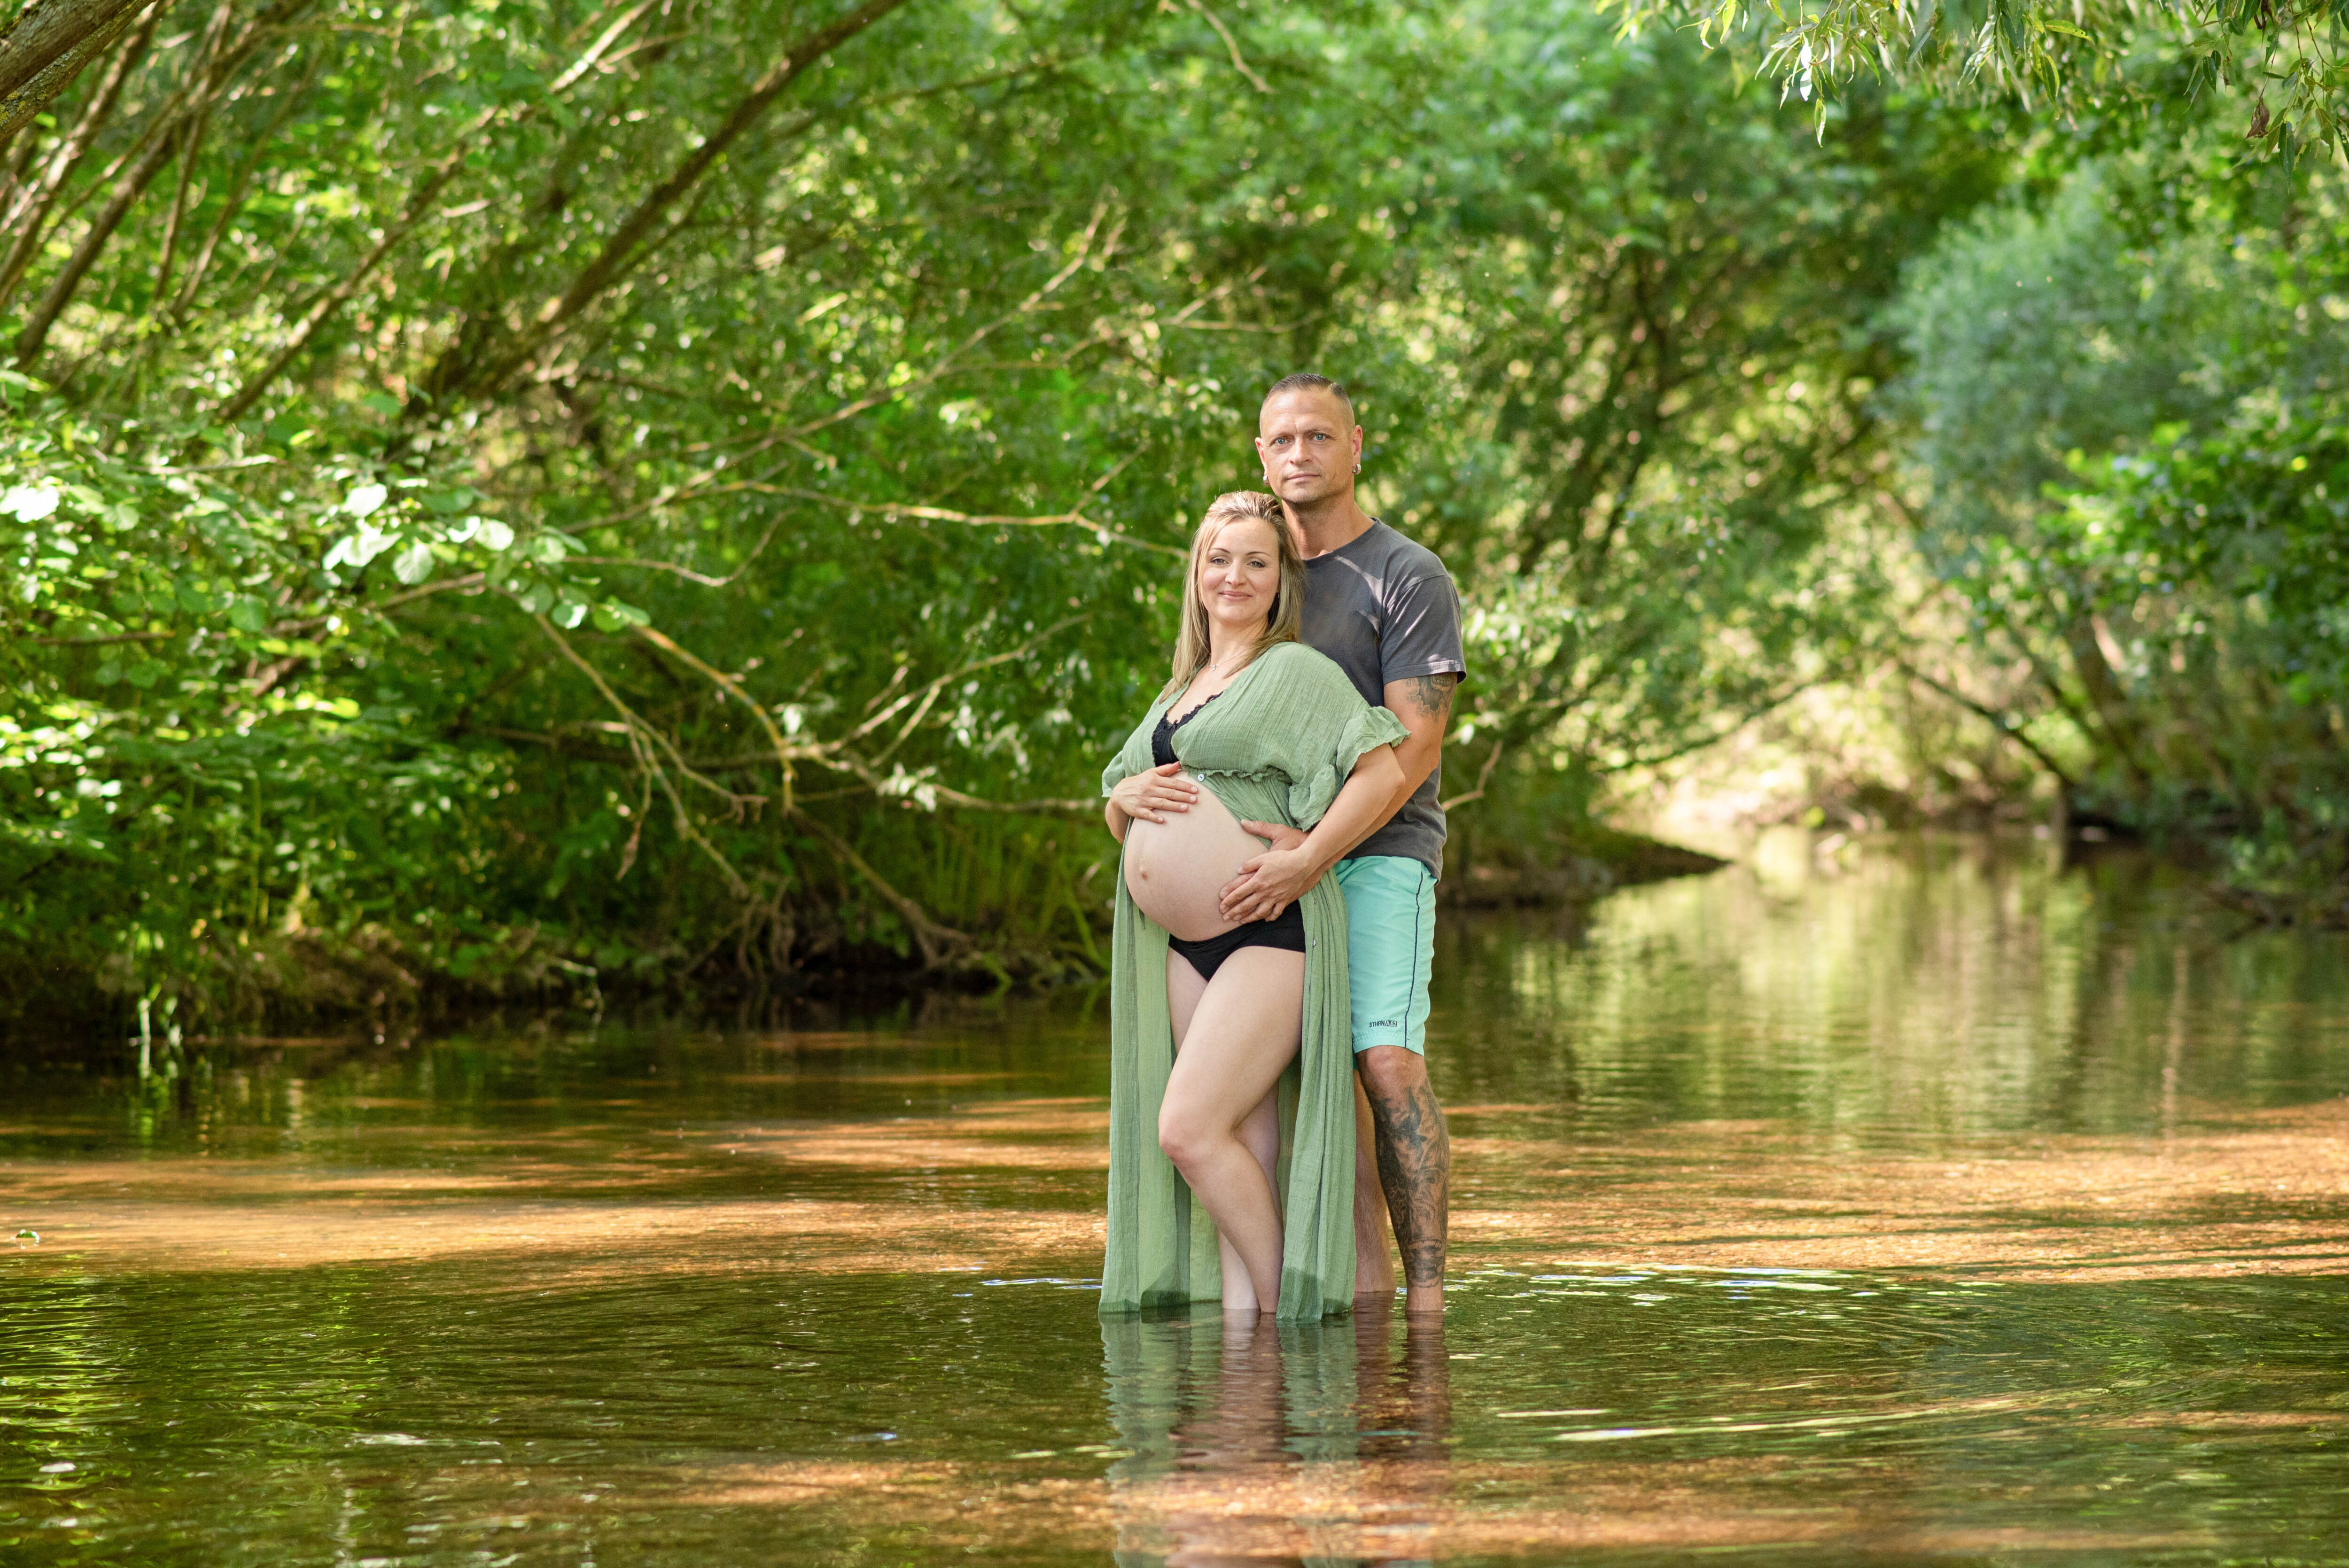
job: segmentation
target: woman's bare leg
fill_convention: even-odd
[[[1279,1224],[1278,1191],[1276,1176],[1279,1149],[1278,1101],[1277,1081],[1235,1130],[1237,1140],[1257,1161],[1274,1202],[1276,1225]],[[1220,1240],[1226,1279],[1247,1282],[1242,1299],[1236,1299],[1228,1284],[1224,1299],[1226,1312],[1256,1311],[1259,1305],[1245,1263],[1227,1237]],[[1277,1310],[1277,1298],[1262,1307],[1266,1311]]]
[[[1174,1039],[1178,1059],[1195,1012],[1208,985],[1188,960],[1170,946],[1166,960],[1167,987]],[[1226,1313],[1256,1314],[1258,1308],[1253,1284],[1242,1260],[1228,1238],[1219,1233],[1219,1251],[1222,1266],[1222,1304]]]
[[[1194,1012],[1208,984],[1182,954],[1170,948],[1167,958],[1167,984],[1175,1048],[1179,1056]],[[1277,1084],[1242,1122],[1237,1136],[1257,1159],[1269,1185],[1274,1185],[1279,1139]],[[1243,1258],[1219,1231],[1219,1251],[1222,1262],[1222,1302],[1226,1312],[1254,1314],[1258,1311],[1257,1298]]]
[[[1279,1149],[1278,1094],[1277,1082],[1244,1119],[1236,1132],[1238,1139],[1256,1159],[1278,1201],[1278,1185],[1276,1178]]]
[[[1280,1217],[1268,1166],[1239,1133],[1244,1122],[1254,1123],[1251,1141],[1259,1142],[1265,1101],[1299,1046],[1304,975],[1304,955],[1278,949],[1249,946],[1232,954],[1194,996],[1178,994],[1175,955],[1169,955],[1170,1001],[1175,1010],[1178,1052],[1160,1109],[1159,1142],[1216,1222],[1226,1249],[1226,1310],[1242,1310],[1234,1287],[1240,1277],[1253,1284],[1254,1305],[1260,1313],[1277,1306],[1281,1263]]]

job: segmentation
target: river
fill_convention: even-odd
[[[12,1564],[417,1564],[1676,1563],[1718,1549],[1760,1563],[2349,1563],[2349,940],[2248,928],[2170,870],[2126,851],[2062,866],[2041,843],[1905,836],[1825,851],[1783,832],[1723,872],[1624,891],[1588,910],[1445,917],[1430,1057],[1457,1151],[1451,1309],[1438,1326],[1370,1309],[1318,1327],[1227,1332],[1217,1314],[1103,1326],[1094,1313],[1105,1142],[1105,996],[937,1000],[859,1016],[812,1008],[737,1027],[527,1018],[457,1032],[194,1044],[140,1081],[128,1055],[15,1043],[0,1064],[0,1560]]]

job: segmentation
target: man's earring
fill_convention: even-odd
[[[1362,464],[1358,459],[1353,466],[1353,471],[1358,474],[1361,471]]]

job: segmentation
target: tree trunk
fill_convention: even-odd
[[[2080,683],[2115,754],[2141,787],[2150,779],[2139,755],[2139,738],[2127,697],[2104,653],[2091,614],[2074,614],[2064,629],[2066,645]]]
[[[71,85],[87,64],[113,43],[144,5],[146,0],[32,0],[19,8],[0,33],[0,139],[12,136]]]

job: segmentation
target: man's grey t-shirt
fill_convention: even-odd
[[[1383,706],[1387,683],[1420,676],[1465,673],[1456,588],[1438,556],[1376,520],[1365,533],[1335,551],[1308,560],[1301,640],[1338,663],[1368,703]],[[1440,800],[1440,762],[1395,816],[1346,857],[1392,856],[1413,858],[1440,875],[1446,825]]]

